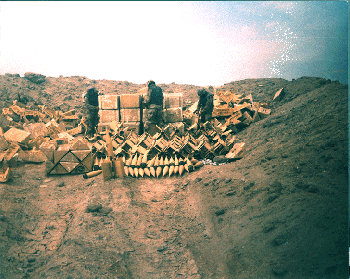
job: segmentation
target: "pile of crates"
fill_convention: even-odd
[[[103,95],[99,96],[99,117],[100,119],[98,127],[98,132],[103,132],[110,123],[114,121],[121,123],[130,130],[134,131],[137,134],[143,134],[143,119],[145,114],[149,113],[149,109],[143,108],[142,103],[142,94],[122,94],[120,95]],[[163,118],[165,124],[171,123],[175,126],[181,127],[183,120],[182,108],[183,106],[183,93],[169,93],[164,95],[163,106]]]
[[[116,121],[124,124],[124,127],[128,127],[129,129],[133,131],[138,135],[140,131],[140,125],[142,122],[142,96],[138,94],[123,94],[121,95],[103,95],[99,96],[99,119],[100,119],[98,127],[99,132],[105,131],[106,127],[108,127],[111,122]]]

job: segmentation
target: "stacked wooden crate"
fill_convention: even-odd
[[[164,93],[163,106],[163,111],[164,123],[173,123],[174,125],[178,125],[183,122],[183,116],[182,112],[183,104],[183,94],[181,93],[166,93],[165,95]]]
[[[121,95],[120,96],[120,122],[123,123],[124,127],[128,127],[128,129],[134,131],[136,134],[140,134],[142,128],[140,124],[142,123],[143,119],[142,100],[142,96],[139,94],[123,94]]]
[[[100,119],[98,127],[98,132],[104,132],[107,127],[109,127],[112,122],[117,122],[122,123],[131,130],[132,130],[139,135],[140,129],[140,124],[142,121],[142,99],[140,94],[123,94],[121,95],[103,95],[99,96],[99,115]]]
[[[115,121],[119,122],[120,120],[119,105],[120,100],[120,96],[118,95],[100,95],[99,98],[99,121],[98,130],[99,132],[104,131],[107,126],[112,122]]]
[[[40,149],[45,155],[47,159],[46,162],[46,174],[77,174],[90,172],[92,169],[93,161],[91,145],[83,138],[78,138],[73,141],[69,143],[64,144],[60,144],[56,141],[46,141],[41,144]]]

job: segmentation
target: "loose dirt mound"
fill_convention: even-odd
[[[103,181],[101,176],[86,180],[80,175],[46,177],[44,164],[27,164],[14,167],[14,177],[8,184],[0,184],[1,204],[0,220],[1,236],[1,278],[244,278],[348,278],[348,86],[318,78],[304,77],[293,81],[278,79],[250,79],[226,84],[219,89],[231,89],[239,94],[252,94],[255,101],[268,102],[272,111],[270,116],[251,125],[237,135],[237,139],[246,143],[246,155],[240,160],[221,166],[206,165],[197,171],[178,177],[156,179],[144,178],[140,179],[130,178]],[[63,109],[79,108],[82,92],[92,84],[105,93],[136,93],[143,85],[112,81],[92,81],[83,77],[49,78],[38,84],[17,76],[5,75],[1,77],[0,107],[11,105],[18,92],[27,95],[31,101],[59,106]],[[183,92],[186,99],[196,100],[196,85],[160,85],[167,92]],[[275,92],[283,87],[286,93],[281,100],[272,102]]]

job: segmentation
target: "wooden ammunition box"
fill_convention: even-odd
[[[102,110],[118,110],[119,108],[120,96],[118,95],[103,95],[99,96],[99,109]]]
[[[168,93],[164,94],[163,104],[163,108],[165,109],[174,108],[182,108],[183,106],[183,94],[181,93]]]
[[[118,110],[99,110],[100,123],[110,123],[114,121],[119,121],[119,114]]]
[[[168,108],[170,109],[165,109],[163,110],[164,122],[167,123],[181,122],[183,121],[182,108]]]
[[[243,157],[245,152],[245,143],[236,143],[232,148],[226,155],[225,157],[231,159],[239,159]]]
[[[142,99],[140,94],[124,94],[120,95],[120,109],[125,109],[140,108],[141,106]]]
[[[233,111],[233,109],[226,106],[221,106],[223,107],[218,107],[214,108],[212,116],[215,117],[224,117],[232,115]]]
[[[131,122],[140,122],[141,120],[141,110],[138,108],[130,108],[126,109],[121,109],[120,112],[120,122],[128,123]]]

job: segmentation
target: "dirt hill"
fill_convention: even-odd
[[[1,252],[1,278],[294,278],[348,278],[348,87],[338,82],[312,77],[304,77],[291,81],[280,79],[249,79],[226,84],[216,89],[230,89],[239,94],[252,94],[254,100],[268,103],[272,111],[270,116],[251,125],[236,135],[248,147],[243,159],[221,166],[206,165],[197,171],[178,177],[154,179],[129,177],[104,181],[101,176],[86,180],[81,175],[45,176],[45,164],[27,164],[14,167],[14,178],[6,184],[0,184],[1,206],[0,218]],[[7,74],[0,77],[0,108],[9,106],[18,93],[26,95],[32,103],[47,104],[65,110],[81,108],[81,95],[91,84],[104,94],[136,93],[143,86],[124,81],[92,80],[83,77],[47,77],[37,80]],[[195,102],[198,85],[159,84],[165,92],[182,92],[187,100]],[[272,101],[276,91],[282,87],[286,90],[284,97],[278,101]]]

